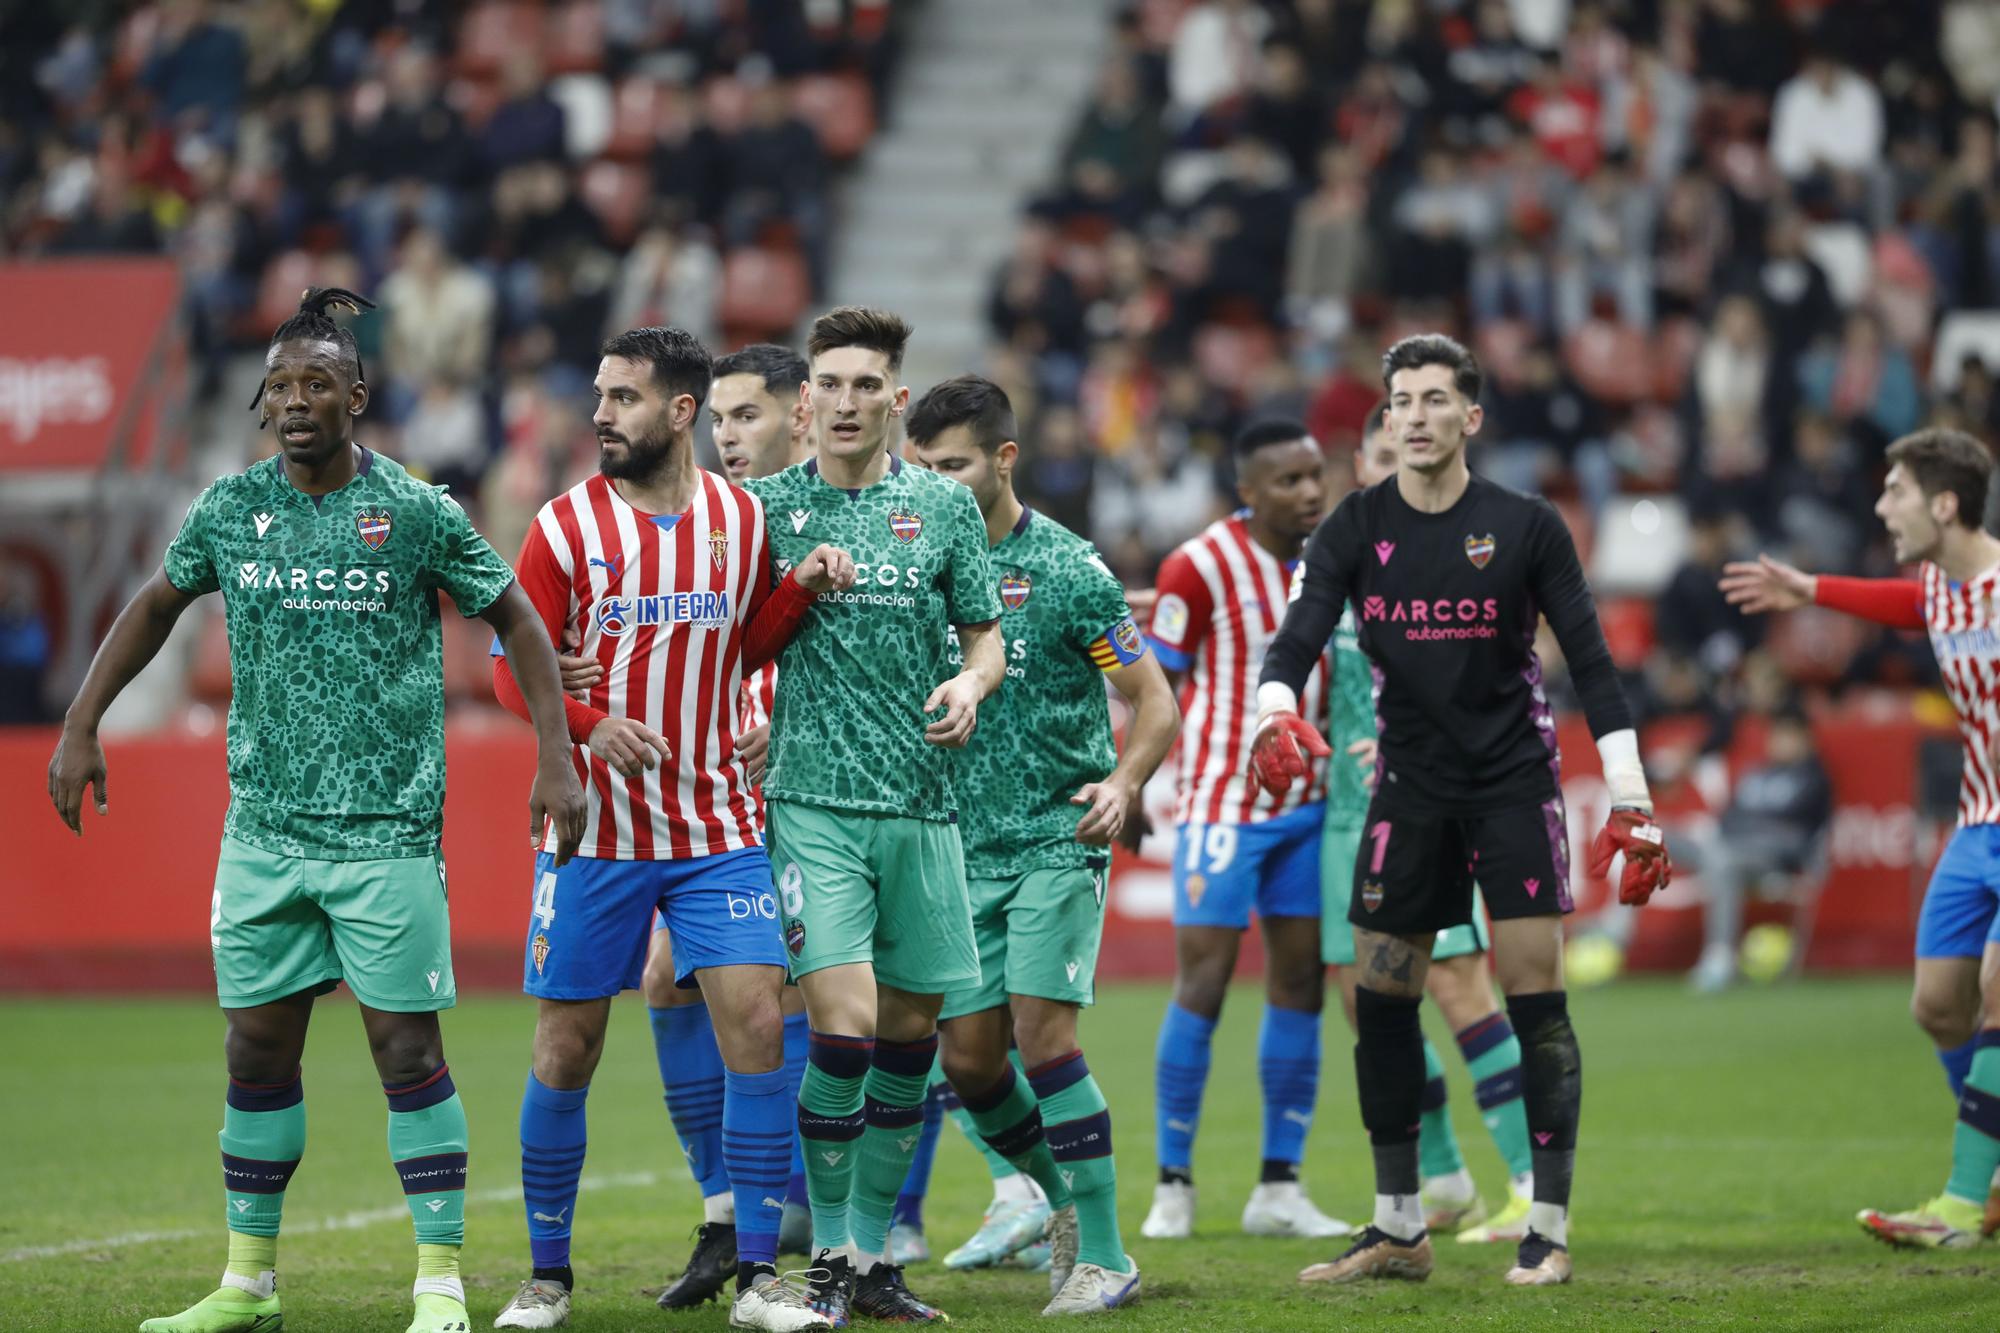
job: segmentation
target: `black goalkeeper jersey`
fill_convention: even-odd
[[[1375,667],[1381,754],[1379,795],[1416,813],[1483,814],[1547,800],[1556,793],[1559,773],[1556,732],[1533,645],[1540,616],[1549,618],[1596,737],[1632,726],[1570,533],[1553,506],[1474,476],[1462,497],[1441,514],[1419,513],[1401,497],[1395,478],[1348,496],[1315,531],[1306,547],[1302,584],[1267,655],[1261,677],[1299,690],[1351,599],[1362,647]]]

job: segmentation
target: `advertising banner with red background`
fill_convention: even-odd
[[[213,869],[227,797],[222,738],[170,733],[108,741],[110,815],[102,819],[86,808],[81,839],[63,827],[47,803],[43,774],[57,735],[51,729],[0,731],[0,766],[15,821],[0,948],[0,991],[203,989],[211,985],[207,936]],[[1891,718],[1851,715],[1823,719],[1815,732],[1837,796],[1828,868],[1806,965],[1817,970],[1908,967],[1923,880],[1947,830],[1923,823],[1915,812],[1919,745],[1935,732],[1900,714]],[[526,729],[510,719],[476,717],[450,725],[445,848],[459,981],[470,986],[518,987],[531,887],[527,792],[534,754]],[[1169,834],[1151,840],[1146,858],[1122,858],[1114,865],[1100,974],[1108,979],[1167,977],[1172,965]],[[1586,844],[1606,812],[1594,747],[1580,719],[1564,719],[1560,731],[1581,924],[1607,907],[1607,888],[1583,875]],[[1699,945],[1699,882],[1685,875],[1640,915],[1629,959],[1633,967],[1679,967],[1691,963]],[[1668,830],[1711,816],[1692,782],[1670,782],[1656,791]],[[1692,727],[1648,732],[1649,757],[1692,743]],[[1761,741],[1746,735],[1732,761],[1740,765]],[[1260,960],[1253,933],[1244,953],[1246,972]]]

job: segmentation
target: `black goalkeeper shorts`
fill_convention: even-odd
[[[1461,817],[1411,813],[1391,808],[1379,794],[1371,801],[1358,854],[1348,920],[1370,931],[1402,936],[1431,933],[1471,923],[1475,883],[1493,920],[1566,914],[1574,909],[1569,884],[1569,857],[1565,811],[1559,794],[1546,801],[1488,814]]]

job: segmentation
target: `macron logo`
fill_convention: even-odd
[[[274,520],[274,515],[267,513],[260,513],[253,516],[257,537],[263,538]]]
[[[431,970],[426,975],[429,985],[430,992],[435,995],[441,976],[441,972],[437,970]]]
[[[795,510],[790,512],[790,517],[795,535],[801,533],[812,515],[810,510]]]
[[[1379,541],[1374,544],[1374,549],[1380,564],[1386,566],[1395,548],[1395,543],[1388,541]]]
[[[1080,962],[1075,960],[1065,962],[1065,969],[1067,974],[1067,978],[1070,983],[1074,983],[1080,969]]]
[[[821,1151],[821,1156],[827,1166],[836,1166],[844,1156],[844,1151]]]
[[[252,1201],[247,1199],[236,1199],[231,1201],[237,1212],[242,1213],[247,1212],[252,1205]]]
[[[425,1207],[435,1214],[441,1210],[445,1205],[446,1201],[443,1199],[433,1199],[425,1201]]]

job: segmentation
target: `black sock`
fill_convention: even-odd
[[[1389,996],[1359,986],[1356,991],[1356,1073],[1362,1118],[1374,1150],[1377,1194],[1415,1194],[1419,1191],[1418,1134],[1425,1074],[1418,998]]]
[[[560,1267],[544,1268],[533,1268],[531,1276],[533,1281],[559,1282],[566,1290],[574,1291],[573,1271],[571,1266],[564,1265]]]
[[[1260,1183],[1296,1183],[1300,1177],[1299,1164],[1277,1159],[1263,1159],[1261,1168]]]
[[[1163,1167],[1159,1168],[1159,1182],[1163,1184],[1178,1184],[1192,1186],[1192,1177],[1191,1168]]]
[[[760,1275],[775,1277],[777,1271],[775,1265],[761,1262],[739,1261],[736,1282],[738,1293],[746,1290],[755,1283]]]
[[[1565,991],[1510,996],[1507,1000],[1508,1015],[1521,1046],[1521,1069],[1524,1107],[1531,1139],[1535,1202],[1568,1206],[1581,1101],[1580,1051],[1566,1008]]]

